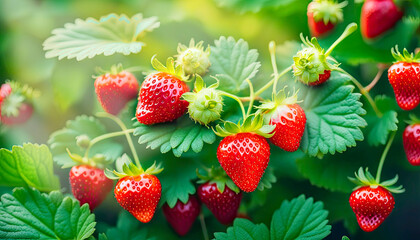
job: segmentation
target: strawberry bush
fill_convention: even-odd
[[[0,2],[1,22],[0,44],[2,48],[0,102],[0,192],[0,239],[7,239],[262,239],[418,239],[418,167],[420,163],[420,59],[419,46],[420,2],[388,0],[340,1],[331,0],[247,1],[236,0],[122,1],[5,1]]]

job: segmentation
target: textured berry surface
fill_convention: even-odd
[[[198,200],[195,196],[190,196],[188,200],[185,204],[178,200],[175,206],[171,208],[166,204],[162,207],[164,215],[169,223],[175,231],[175,232],[181,236],[183,236],[187,234],[191,228],[195,220],[198,216],[200,214],[201,208],[200,204]]]
[[[405,152],[408,160],[411,165],[418,166],[420,165],[420,124],[413,124],[415,125],[411,125],[407,126],[403,134],[403,143]]]
[[[111,114],[116,115],[123,109],[128,102],[136,97],[138,93],[139,85],[135,77],[131,73],[124,71],[117,74],[110,74],[108,73],[98,77],[95,81],[95,89],[97,96],[98,100],[102,106],[105,111]]]
[[[325,82],[329,79],[331,75],[331,71],[329,70],[325,70],[323,74],[320,74],[318,80],[314,82],[308,82],[308,85],[312,86],[316,86],[321,84]]]
[[[355,214],[359,225],[364,232],[370,232],[378,228],[389,215],[392,211],[394,207],[395,203],[394,198],[390,192],[382,187],[379,186],[375,188],[369,186],[365,186],[358,189],[354,191],[351,195],[349,200],[350,206]]]
[[[388,78],[393,88],[398,105],[404,110],[411,110],[418,106],[420,102],[420,63],[415,63],[397,62],[390,67],[388,71]]]
[[[330,22],[329,21],[326,25],[323,20],[317,21],[315,21],[313,11],[312,13],[311,9],[314,3],[312,1],[309,5],[308,3],[308,9],[307,13],[309,29],[313,37],[319,37],[324,35],[331,31],[335,26],[336,25]]]
[[[305,128],[306,120],[306,116],[304,110],[297,104],[293,104],[289,105],[282,105],[278,106],[270,120],[270,124],[276,126],[274,135],[269,139],[273,144],[281,148],[286,151],[293,152],[299,148],[301,139],[303,135]]]
[[[159,180],[156,176],[152,175],[144,174],[136,176],[127,176],[119,180],[114,190],[115,196],[118,202],[123,208],[129,212],[140,221],[144,223],[148,222],[152,219],[158,203],[161,197],[161,185]]]
[[[81,205],[88,203],[91,210],[95,209],[99,205],[100,205],[107,195],[113,188],[113,181],[105,176],[103,170],[91,166],[85,165],[80,165],[72,167],[69,174],[69,178],[72,191],[75,198],[79,200]]]
[[[199,186],[197,190],[197,193],[202,203],[206,205],[220,223],[225,224],[231,224],[236,217],[237,213],[242,197],[242,192],[236,193],[232,190],[226,186],[222,194],[217,188],[216,183],[208,184],[210,183],[206,183]]]
[[[388,30],[394,26],[403,15],[403,14],[398,8],[392,0],[366,0],[362,6],[361,19],[361,32],[364,37],[368,39],[374,38],[380,35]]]
[[[218,146],[217,155],[220,164],[227,174],[240,189],[246,192],[251,192],[256,189],[263,174],[268,165],[270,153],[270,148],[265,138],[256,134],[250,133],[239,133],[234,135],[228,136],[223,139]]]
[[[136,115],[139,122],[147,125],[152,124],[172,121],[183,115],[186,111],[188,106],[188,102],[181,99],[182,94],[189,91],[189,87],[182,81],[173,75],[166,73],[158,73],[147,76],[142,85],[140,90]]]
[[[12,125],[17,125],[22,124],[28,121],[31,117],[33,113],[33,108],[30,104],[26,103],[22,103],[19,108],[19,112],[17,116],[10,116],[2,115],[1,117],[1,121],[3,124],[11,126]]]

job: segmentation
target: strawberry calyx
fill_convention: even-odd
[[[105,174],[108,178],[113,179],[119,179],[123,178],[127,176],[137,176],[143,174],[154,175],[158,174],[164,170],[159,166],[161,165],[156,165],[156,162],[146,170],[145,170],[140,166],[136,166],[132,161],[127,154],[123,154],[121,157],[116,160],[116,170],[111,170],[107,168],[105,171]]]
[[[365,172],[362,167],[360,167],[357,173],[355,171],[355,178],[349,177],[347,178],[351,181],[357,185],[354,189],[355,190],[365,186],[369,186],[372,188],[376,188],[380,186],[393,193],[403,193],[405,190],[402,185],[398,186],[393,186],[397,183],[398,179],[398,175],[397,175],[393,178],[389,180],[381,182],[376,181],[372,175],[368,170],[366,167]]]
[[[264,137],[269,138],[273,136],[275,127],[274,125],[265,125],[263,117],[259,114],[252,114],[247,117],[241,124],[241,120],[236,124],[232,122],[228,121],[224,121],[224,128],[219,125],[216,126],[216,130],[213,129],[216,135],[221,137],[225,137],[239,133],[254,133]]]
[[[199,41],[196,45],[194,39],[191,39],[188,47],[182,44],[179,44],[177,49],[178,55],[176,55],[177,59],[176,60],[176,64],[182,66],[184,70],[186,75],[192,75],[196,74],[200,75],[204,75],[207,71],[210,65],[209,54],[210,56],[210,49],[209,45],[204,51],[203,41]]]
[[[187,92],[182,95],[183,99],[189,102],[188,111],[190,118],[199,123],[206,126],[211,122],[215,121],[220,119],[223,108],[223,99],[217,88],[219,85],[218,81],[207,88],[203,80],[200,75],[196,75],[196,79],[193,92]]]
[[[95,71],[97,74],[98,75],[94,75],[91,77],[95,79],[99,77],[107,74],[112,75],[117,75],[125,70],[122,65],[121,63],[117,63],[119,64],[112,65],[111,68],[106,70],[99,67],[96,68]]]
[[[167,73],[170,74],[183,81],[186,82],[188,81],[188,77],[186,76],[182,65],[178,65],[175,67],[174,59],[171,57],[167,58],[166,65],[166,66],[161,63],[157,58],[155,54],[151,59],[151,63],[153,67],[153,68],[159,72]]]
[[[78,154],[72,153],[70,151],[67,147],[66,150],[69,156],[73,161],[74,163],[69,164],[65,164],[61,167],[63,168],[67,168],[72,167],[76,165],[87,165],[98,168],[103,169],[108,165],[112,163],[112,160],[107,158],[105,155],[101,154],[95,154],[94,156],[90,157],[82,156]]]
[[[391,52],[393,57],[395,58],[396,62],[403,61],[401,62],[412,63],[420,63],[420,52],[415,53],[417,54],[411,53],[410,54],[406,48],[403,49],[403,53],[402,54],[399,52],[398,45],[394,46],[396,47],[391,48]]]
[[[314,17],[314,20],[318,22],[322,20],[324,24],[328,24],[330,22],[334,24],[343,21],[343,13],[342,9],[348,4],[346,0],[340,3],[334,0],[314,0],[311,4],[311,5],[308,11],[312,12]]]
[[[420,119],[418,118],[417,117],[417,116],[413,114],[409,114],[409,118],[411,119],[404,121],[408,124],[411,125],[420,124]]]
[[[286,86],[276,94],[273,93],[272,98],[272,100],[267,100],[261,101],[261,105],[257,107],[259,109],[257,113],[263,114],[265,122],[266,123],[268,123],[272,115],[275,113],[279,106],[288,105],[290,105],[302,102],[303,101],[298,101],[297,95],[299,91],[300,90],[294,90],[293,94],[290,94],[290,92],[286,93],[285,89],[288,87]]]
[[[9,117],[16,117],[19,115],[22,104],[27,103],[32,103],[33,99],[40,96],[40,92],[27,85],[23,85],[15,81],[7,81],[0,87],[0,93],[1,115]]]
[[[211,184],[215,183],[219,192],[222,193],[224,192],[226,186],[236,193],[240,193],[240,190],[228,176],[221,166],[217,167],[212,166],[211,168],[197,169],[197,175],[199,179],[196,183],[202,184],[207,183]]]

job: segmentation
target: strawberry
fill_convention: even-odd
[[[405,48],[402,55],[398,50],[397,45],[395,49],[396,50],[392,49],[392,54],[397,61],[389,68],[388,73],[388,77],[389,81],[393,88],[398,105],[404,110],[411,110],[417,107],[420,102],[420,53],[417,53],[414,57],[414,54],[409,54]]]
[[[363,37],[367,39],[375,38],[392,28],[402,17],[403,15],[402,11],[397,7],[393,0],[365,0],[365,1],[362,7],[361,18],[360,22],[361,26],[361,32]]]
[[[103,170],[98,168],[87,165],[80,165],[72,167],[69,174],[69,178],[72,191],[75,198],[80,201],[80,205],[88,203],[91,210],[95,209],[99,205],[101,204],[113,187],[113,181],[105,176]]]
[[[220,223],[225,224],[231,224],[236,217],[237,213],[242,197],[242,192],[237,193],[227,186],[225,186],[223,191],[220,191],[216,183],[211,183],[207,182],[199,186],[197,190],[197,193],[202,203],[206,205]]]
[[[164,214],[166,218],[169,223],[173,228],[178,235],[183,236],[187,234],[191,228],[195,220],[198,216],[200,214],[201,208],[200,204],[198,200],[195,196],[189,196],[188,202],[184,203],[178,200],[174,207],[170,208],[168,204],[164,204],[162,208]]]
[[[148,75],[142,84],[139,94],[136,115],[137,119],[140,123],[148,125],[158,123],[173,121],[183,115],[187,110],[189,103],[181,98],[183,94],[189,91],[189,88],[183,80],[183,72],[181,67],[174,68],[174,63],[172,58],[169,58],[167,63],[168,67],[164,67],[153,57],[152,62],[153,66],[160,72]]]
[[[420,120],[414,117],[412,117],[412,122],[411,120],[410,125],[405,128],[403,135],[403,143],[405,152],[408,160],[411,165],[416,166],[420,166]]]
[[[115,67],[112,73],[107,73],[100,76],[96,78],[94,85],[98,100],[102,106],[105,111],[111,114],[116,115],[123,109],[128,102],[136,97],[138,93],[139,85],[134,75],[129,72],[125,71],[117,71]]]
[[[30,104],[24,103],[22,103],[19,108],[18,111],[18,115],[14,116],[9,116],[5,115],[1,117],[1,120],[3,124],[11,126],[13,125],[17,125],[25,123],[30,119],[33,113],[33,108]]]
[[[315,0],[308,4],[307,12],[308,22],[309,28],[312,36],[317,37],[323,36],[331,31],[335,26],[339,22],[343,20],[342,8],[346,6],[347,2],[336,3],[336,1],[328,0]]]
[[[359,225],[363,231],[370,232],[374,230],[382,224],[392,211],[395,203],[393,195],[387,190],[381,186],[377,186],[376,188],[369,186],[365,186],[353,191],[351,195],[349,200],[350,206],[355,214]]]
[[[319,75],[318,80],[314,82],[308,82],[308,85],[311,86],[317,86],[322,84],[327,81],[330,77],[331,75],[331,71],[329,70],[324,70],[324,73],[320,74]]]
[[[161,185],[159,180],[156,176],[142,173],[142,174],[134,176],[127,176],[120,179],[117,184],[114,191],[116,198],[118,202],[123,208],[129,212],[141,222],[146,223],[150,221],[153,216],[158,203],[161,197]]]

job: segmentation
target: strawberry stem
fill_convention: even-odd
[[[281,77],[287,73],[292,70],[292,66],[289,66],[289,67],[285,69],[279,74],[277,75],[279,76],[275,77],[271,80],[265,85],[262,87],[256,92],[255,91],[255,96],[259,96],[260,95],[272,85],[273,85],[273,84],[276,79],[280,79]]]
[[[271,61],[272,66],[273,70],[274,77],[273,90],[273,94],[274,96],[277,92],[276,90],[278,79],[278,70],[276,62],[276,58],[275,53],[276,49],[276,45],[274,41],[271,41],[269,44],[269,50]]]
[[[205,222],[203,213],[200,213],[199,217],[201,226],[204,239],[205,240],[209,240],[209,238],[207,229],[206,224]]]
[[[343,69],[341,68],[337,68],[336,70],[349,76],[351,80],[359,89],[361,94],[365,96],[369,103],[372,107],[378,117],[381,118],[383,114],[381,113],[376,105],[375,101],[373,99],[370,95],[368,91],[362,86],[358,80],[357,80],[351,75]]]
[[[379,183],[380,183],[380,179],[383,166],[385,159],[392,144],[394,138],[396,134],[396,131],[394,131],[390,137],[382,155],[378,166],[376,177],[376,182]]]
[[[240,106],[242,112],[243,118],[244,119],[246,119],[246,115],[243,103],[242,102],[237,96],[223,91],[219,90],[220,94],[224,96],[228,97],[235,100],[236,101],[237,101]]]
[[[129,130],[115,132],[104,134],[94,138],[91,140],[89,145],[87,148],[84,156],[87,158],[89,157],[89,152],[92,147],[97,143],[104,140],[115,137],[122,136],[128,133],[128,134],[134,132],[134,129],[127,129]]]
[[[246,79],[246,80],[249,85],[250,91],[250,100],[247,112],[247,115],[245,116],[249,116],[252,110],[253,105],[255,97],[254,92],[253,86],[251,81],[248,79]]]
[[[105,112],[101,112],[96,114],[97,117],[102,117],[110,119],[114,121],[123,131],[127,131],[128,130],[124,123],[117,117],[111,114]],[[142,168],[135,148],[131,137],[129,134],[130,133],[125,132],[125,135],[129,146],[136,164],[139,169],[142,170]]]
[[[329,48],[326,52],[325,55],[326,57],[330,55],[334,48],[343,40],[355,31],[357,30],[357,25],[356,23],[352,23],[348,25],[342,34]]]
[[[375,77],[372,81],[368,86],[364,87],[365,91],[368,92],[375,86],[380,79],[382,75],[386,68],[380,64],[378,64],[378,71]]]

